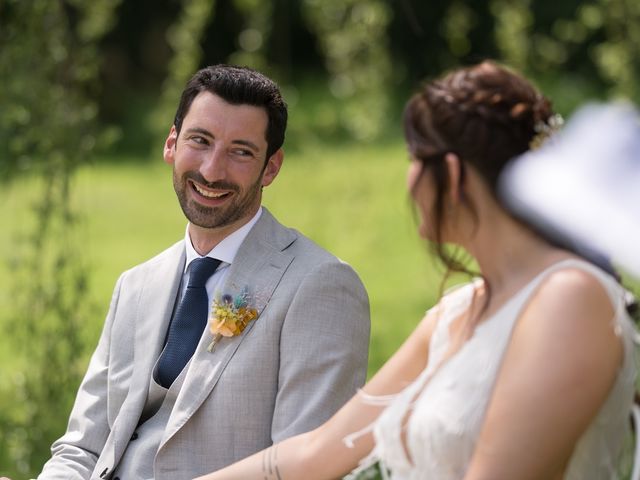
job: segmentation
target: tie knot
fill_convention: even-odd
[[[202,258],[198,258],[191,263],[188,287],[203,287],[208,280],[220,264],[220,260],[207,257]]]

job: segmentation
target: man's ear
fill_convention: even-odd
[[[169,134],[165,142],[163,152],[164,161],[169,164],[173,164],[175,160],[175,151],[177,140],[178,134],[175,126],[172,126],[170,130]]]
[[[452,207],[457,206],[461,199],[463,187],[461,182],[462,176],[462,166],[460,158],[455,153],[447,153],[445,157],[445,164],[447,172],[449,190],[446,195],[447,200]]]
[[[267,186],[271,184],[278,174],[283,162],[284,156],[284,151],[280,148],[268,159],[264,169],[262,180],[262,187]]]

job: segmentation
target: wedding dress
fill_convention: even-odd
[[[508,301],[492,316],[477,326],[473,336],[452,356],[441,363],[448,347],[449,324],[469,306],[475,286],[472,282],[445,296],[438,306],[441,310],[439,319],[431,340],[428,363],[425,369],[415,381],[395,397],[373,426],[376,447],[366,461],[367,465],[377,460],[388,470],[393,480],[459,480],[463,478],[475,448],[495,381],[515,323],[521,310],[543,279],[553,271],[575,267],[588,272],[598,279],[608,293],[615,311],[612,327],[624,343],[624,355],[615,383],[602,407],[578,442],[565,473],[565,480],[600,480],[617,478],[616,468],[623,442],[629,428],[629,418],[634,392],[635,372],[634,349],[635,330],[625,308],[624,291],[614,278],[588,263],[577,260],[565,260],[555,264],[538,275]],[[404,436],[410,460],[405,453]],[[404,424],[407,435],[402,434]]]

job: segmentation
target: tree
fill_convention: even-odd
[[[99,65],[97,43],[113,23],[113,14],[119,0],[34,0],[26,1],[13,0],[4,2],[0,19],[0,75],[5,83],[0,91],[0,177],[5,184],[19,176],[28,175],[38,178],[38,197],[33,206],[34,227],[18,239],[19,247],[11,260],[13,271],[13,304],[10,314],[0,324],[10,331],[15,343],[27,346],[19,371],[12,371],[14,391],[1,393],[4,404],[0,410],[0,463],[11,466],[7,474],[24,476],[34,474],[48,456],[51,441],[63,431],[70,406],[84,366],[84,326],[91,308],[85,301],[88,277],[75,230],[80,217],[71,207],[71,184],[77,168],[90,159],[97,146],[106,141],[109,135],[98,135],[95,97],[98,86]]]

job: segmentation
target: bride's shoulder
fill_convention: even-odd
[[[620,287],[615,279],[596,267],[584,262],[562,262],[563,264],[554,269],[542,278],[531,299],[529,304],[542,309],[562,309],[564,314],[568,311],[588,312],[595,307],[612,314],[615,307],[616,295],[612,295],[612,290],[621,291]]]
[[[621,346],[616,334],[616,322],[618,306],[614,304],[613,300],[601,275],[583,268],[570,266],[567,268],[557,269],[545,277],[540,283],[522,312],[518,330],[526,332],[526,338],[542,338],[549,344],[570,345],[576,346],[579,354],[582,350],[592,355],[599,348],[617,357]],[[588,344],[591,348],[583,348]]]

